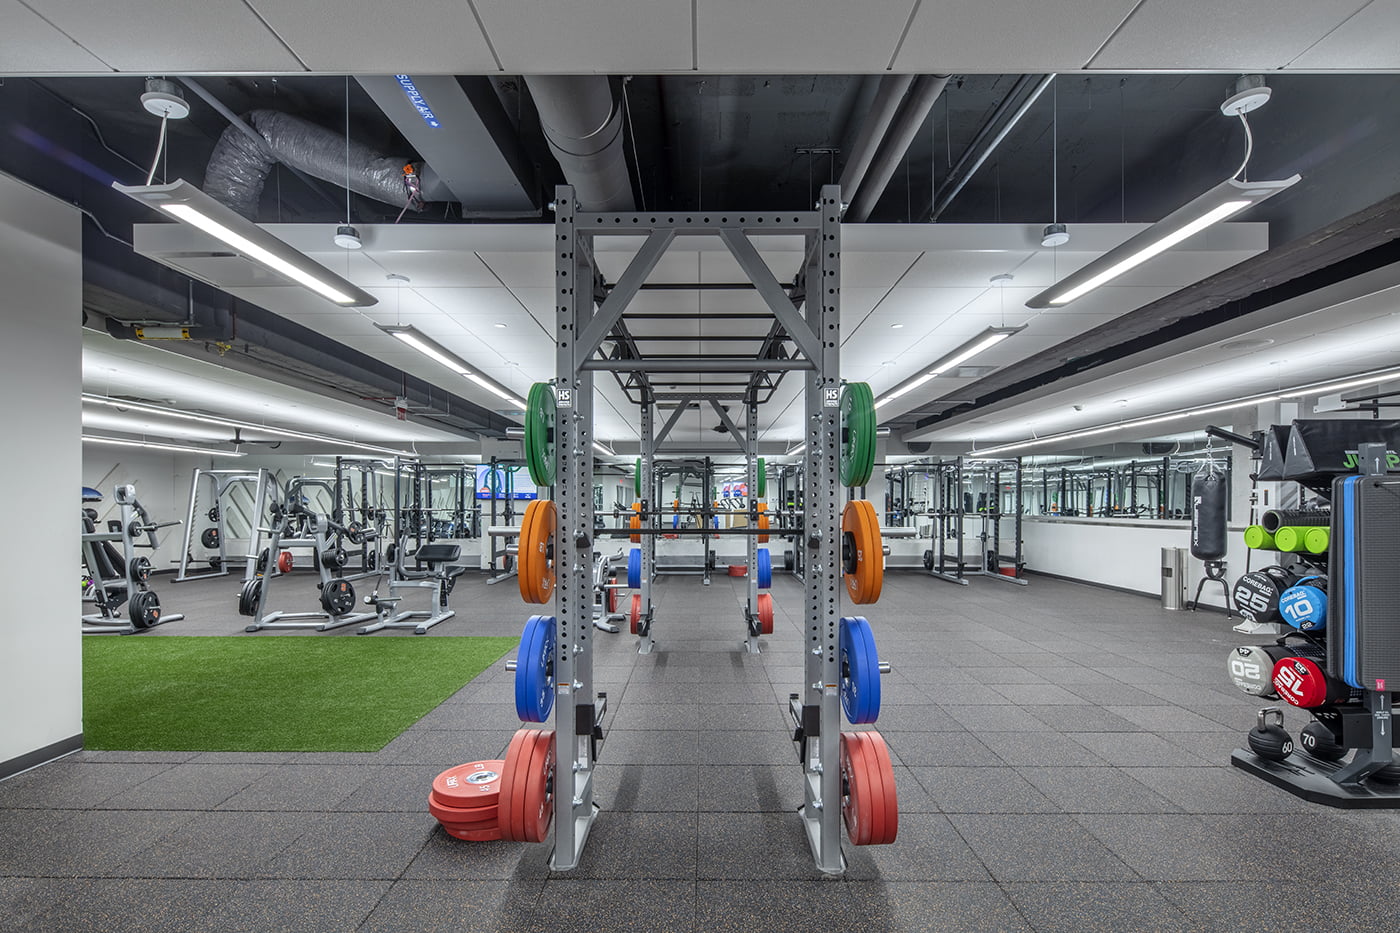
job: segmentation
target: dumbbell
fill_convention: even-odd
[[[1293,740],[1283,728],[1283,712],[1275,706],[1259,710],[1257,724],[1248,734],[1247,741],[1252,751],[1261,758],[1272,761],[1282,761],[1291,755],[1294,750]]]

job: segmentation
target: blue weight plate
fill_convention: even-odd
[[[860,617],[844,617],[840,620],[839,641],[842,666],[841,683],[841,694],[842,708],[851,724],[864,724],[872,721],[870,673],[873,667],[875,674],[875,684],[874,689],[878,691],[878,666],[870,664],[866,636],[861,627],[865,620]],[[875,698],[874,714],[878,715],[878,693]]]
[[[517,714],[521,720],[527,722],[544,722],[548,720],[554,701],[554,677],[550,674],[554,650],[554,617],[536,615],[530,617],[522,634],[520,649],[518,653],[515,684]]]
[[[639,589],[642,584],[642,557],[640,548],[635,547],[630,549],[628,558],[627,573],[628,587],[632,589]]]
[[[873,723],[878,720],[881,704],[881,679],[878,654],[872,628],[865,617],[855,617],[864,636],[866,669],[865,678],[862,683],[865,696],[866,723]]]
[[[765,547],[759,547],[757,551],[757,586],[761,589],[771,588],[772,578],[772,565],[770,551]]]
[[[1320,631],[1326,628],[1327,596],[1320,588],[1304,585],[1296,585],[1283,593],[1279,601],[1279,612],[1288,624],[1303,631]]]

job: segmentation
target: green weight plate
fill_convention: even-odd
[[[547,383],[533,383],[527,399],[525,445],[527,462],[532,480],[537,486],[550,486],[554,482],[556,465],[554,436],[555,424],[555,401],[553,391]]]
[[[844,387],[841,398],[842,441],[840,463],[840,476],[843,485],[849,488],[864,486],[870,479],[874,463],[876,418],[872,391],[866,382],[852,382]]]
[[[760,457],[757,459],[756,482],[756,487],[755,496],[761,498],[766,496],[766,464],[764,458]]]
[[[635,460],[634,483],[634,488],[637,500],[643,499],[642,492],[642,461],[640,457]]]

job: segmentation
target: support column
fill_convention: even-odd
[[[551,868],[562,872],[576,867],[598,808],[593,802],[592,734],[597,716],[592,675],[593,592],[591,582],[594,515],[592,495],[593,439],[593,374],[581,369],[578,338],[593,316],[593,268],[584,244],[576,241],[574,190],[569,185],[556,188],[556,406],[556,484],[554,492],[558,515],[556,539],[556,704],[555,848],[551,860]]]
[[[805,466],[805,529],[803,543],[809,560],[805,577],[804,634],[805,678],[803,697],[804,723],[816,722],[818,735],[807,735],[803,752],[805,777],[803,818],[817,867],[828,874],[845,871],[841,850],[842,792],[840,771],[839,614],[842,586],[840,556],[840,511],[844,500],[839,480],[841,383],[839,363],[840,231],[840,187],[823,185],[819,206],[820,220],[816,243],[808,242],[806,321],[820,342],[815,370],[806,373],[805,401],[806,447]]]
[[[746,488],[749,495],[749,521],[756,525],[758,512],[755,506],[758,499],[757,446],[758,422],[758,412],[756,402],[751,395],[746,401],[746,418],[743,442],[745,453],[746,475]],[[745,618],[748,630],[744,646],[749,653],[759,654],[758,626],[757,621],[758,571],[757,554],[759,546],[757,534],[746,535],[748,572],[747,579],[747,596]]]
[[[644,391],[644,400],[641,406],[641,482],[643,494],[643,509],[649,516],[644,524],[653,528],[659,528],[661,523],[657,515],[662,499],[655,478],[655,451],[654,428],[655,404],[650,392]],[[655,564],[657,534],[642,535],[641,550],[641,608],[642,618],[638,649],[638,654],[650,654],[655,647],[651,632],[652,610],[652,586]]]

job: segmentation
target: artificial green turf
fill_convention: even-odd
[[[209,751],[375,751],[388,742],[517,645],[517,639],[501,637],[381,638],[327,637],[212,637],[164,636],[140,638],[84,638],[84,746],[95,749]]]

